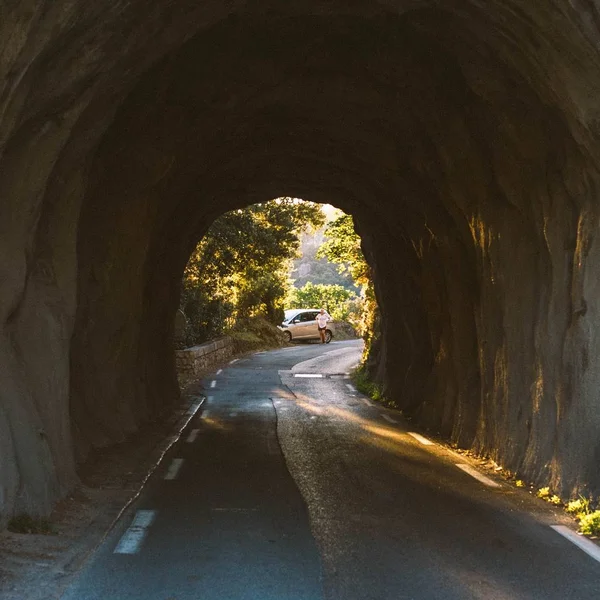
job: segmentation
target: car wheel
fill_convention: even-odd
[[[332,333],[330,330],[326,330],[325,335],[325,343],[330,343],[333,337]]]
[[[287,340],[288,343],[292,341],[292,333],[289,331],[285,332],[285,333]]]

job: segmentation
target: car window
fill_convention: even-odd
[[[310,321],[315,320],[317,316],[320,313],[316,312],[309,312],[311,313],[307,313],[308,317],[307,320]]]

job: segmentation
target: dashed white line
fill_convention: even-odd
[[[399,422],[386,414],[382,414],[381,417],[390,423],[396,424]]]
[[[224,370],[220,369],[218,370],[217,370],[216,374],[218,375],[222,373],[222,371]]]
[[[229,363],[229,364],[233,364],[237,362],[239,359],[236,358],[236,359],[231,360]]]
[[[174,480],[177,476],[183,464],[184,459],[180,458],[174,458],[169,466],[164,478],[166,480]]]
[[[211,389],[212,388],[215,388],[217,383],[217,381],[216,380],[212,380],[210,384]]]
[[[138,510],[130,526],[125,532],[119,541],[114,551],[115,554],[134,554],[138,552],[147,534],[147,530],[154,521],[156,516],[156,511],[152,510]]]
[[[584,537],[579,535],[567,527],[558,525],[556,526],[551,526],[551,528],[574,544],[595,560],[600,562],[600,547]]]
[[[187,443],[194,443],[197,438],[198,435],[200,430],[198,429],[192,429],[186,440]]]
[[[434,443],[420,434],[413,432],[407,432],[407,433],[422,444],[425,445],[433,445]]]
[[[348,384],[347,382],[346,386],[350,391],[355,392],[357,391],[355,387],[352,384]]]
[[[301,378],[322,378],[324,374],[316,373],[296,373],[295,372],[294,377]]]
[[[456,464],[457,467],[477,480],[483,484],[489,487],[501,487],[500,484],[485,476],[480,473],[475,469],[469,465],[465,464]]]

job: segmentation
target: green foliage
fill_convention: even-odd
[[[51,535],[55,533],[48,519],[35,517],[25,514],[20,514],[11,519],[8,524],[8,530],[15,533]]]
[[[573,514],[579,518],[590,513],[591,511],[590,500],[582,496],[581,495],[578,499],[569,501],[566,506],[566,510],[568,513]]]
[[[351,306],[351,301],[356,299],[356,295],[339,285],[314,284],[308,281],[301,289],[293,288],[288,297],[287,305],[291,308],[325,308],[334,319],[341,320],[347,320]]]
[[[285,338],[281,331],[275,326],[262,317],[253,317],[249,318],[242,318],[238,320],[233,328],[226,331],[225,333],[232,338],[236,352],[243,352],[265,348],[281,346],[285,344]]]
[[[596,536],[600,536],[600,510],[595,511],[581,517],[579,525],[580,525],[580,531],[585,535]]]
[[[242,318],[262,315],[275,324],[283,319],[284,300],[288,286],[288,274],[290,262],[298,253],[300,233],[309,227],[321,227],[325,220],[319,205],[288,198],[280,199],[229,212],[216,219],[191,255],[185,270],[182,284],[181,307],[190,324],[186,342],[190,344],[199,343],[218,336]]]
[[[548,499],[550,496],[550,488],[548,487],[543,487],[538,490],[537,494],[538,498],[544,499]]]
[[[352,378],[358,391],[366,395],[372,399],[390,407],[395,409],[396,405],[395,402],[385,396],[382,386],[371,380],[366,367],[363,365],[355,369],[352,374]]]
[[[317,258],[326,257],[330,262],[338,264],[341,272],[349,272],[355,282],[362,287],[370,282],[370,270],[361,249],[359,236],[355,230],[352,216],[344,214],[327,225],[325,232],[326,239],[317,252]]]
[[[340,285],[350,291],[358,292],[359,288],[355,283],[348,271],[340,273],[338,266],[330,261],[324,256],[317,258],[317,253],[324,240],[324,232],[324,228],[312,233],[306,233],[301,236],[301,257],[295,260],[293,264],[292,277],[294,281],[294,287],[301,288],[308,282],[316,284],[320,283],[330,285]]]
[[[371,271],[362,252],[360,237],[355,231],[353,218],[349,215],[344,214],[327,225],[325,232],[326,239],[317,252],[317,257],[326,257],[329,261],[338,264],[339,271],[350,273],[353,279],[361,288],[360,300],[349,313],[348,319],[365,341],[365,356],[367,356],[375,337],[377,329],[377,318],[378,312],[371,275]]]

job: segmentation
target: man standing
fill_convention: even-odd
[[[322,308],[316,318],[318,327],[319,334],[321,339],[321,343],[326,343],[325,339],[326,329],[327,324],[329,320],[329,317],[323,308]]]

